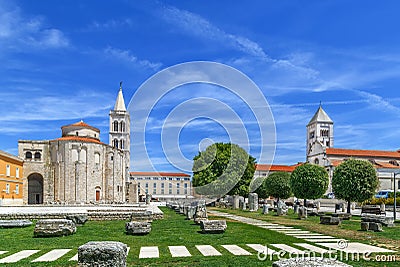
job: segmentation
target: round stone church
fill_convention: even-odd
[[[61,127],[61,137],[53,140],[19,140],[18,145],[19,157],[24,158],[24,177],[28,178],[24,185],[24,196],[23,203],[28,204],[57,203],[64,204],[107,203],[117,203],[134,202],[137,197],[129,196],[129,192],[134,192],[138,190],[129,190],[130,138],[130,117],[125,105],[121,86],[113,109],[109,113],[109,144],[103,143],[100,139],[100,130],[82,121]]]

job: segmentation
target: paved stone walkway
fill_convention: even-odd
[[[208,211],[209,214],[217,216],[231,219],[259,227],[269,230],[274,231],[290,236],[302,239],[308,242],[314,243],[319,246],[327,248],[333,250],[339,250],[348,253],[361,252],[382,253],[395,252],[395,251],[374,246],[360,243],[356,242],[347,242],[347,240],[338,238],[331,236],[325,235],[318,233],[314,233],[293,227],[289,226],[284,226],[274,223],[271,227],[271,225],[264,221],[231,214],[223,212],[215,211]],[[276,247],[290,253],[291,251],[286,245]],[[311,250],[316,252],[321,251],[319,247],[313,246],[313,247],[319,248]],[[306,245],[310,248],[312,247]],[[297,252],[296,250],[292,250]]]

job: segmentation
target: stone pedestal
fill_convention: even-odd
[[[258,209],[258,194],[256,193],[249,193],[249,199],[248,197],[249,205],[249,210],[252,211],[257,211]]]
[[[369,227],[368,229],[372,231],[378,232],[382,232],[383,231],[382,228],[382,224],[380,223],[371,222],[369,223]]]
[[[233,203],[232,208],[235,209],[239,209],[239,197],[240,196],[237,195],[233,196]]]
[[[361,222],[361,230],[364,231],[368,231],[369,229],[369,222]]]
[[[194,216],[194,221],[196,224],[200,224],[200,221],[205,220],[209,219],[208,218],[207,214],[206,205],[204,205],[202,204],[197,206],[195,215]]]
[[[277,204],[277,215],[279,216],[286,215],[288,210],[288,208],[284,202],[280,200],[279,200]]]
[[[130,235],[144,235],[150,233],[151,229],[151,222],[145,222],[147,221],[140,222],[130,221],[132,222],[127,222],[125,226],[126,233]]]
[[[298,218],[301,219],[307,219],[307,210],[306,208],[302,206],[303,207],[299,207],[298,210]]]
[[[341,223],[341,219],[339,217],[325,216],[321,216],[320,219],[320,224],[331,225],[340,225]]]
[[[46,219],[42,220],[38,220],[36,223],[34,231],[34,236],[37,237],[50,237],[65,236],[74,234],[76,231],[76,227],[75,223],[70,220],[64,219]]]
[[[200,226],[203,233],[212,234],[225,232],[226,228],[227,228],[226,221],[224,220],[209,220],[205,221],[200,221]]]
[[[106,241],[98,241],[96,242],[89,242],[83,245],[78,248],[78,266],[81,267],[103,266],[124,267],[126,266],[127,249],[126,245],[120,242]]]
[[[268,214],[269,212],[269,206],[266,204],[264,204],[263,207],[262,214]]]

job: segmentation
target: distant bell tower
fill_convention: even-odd
[[[123,150],[125,155],[127,171],[129,175],[130,157],[130,117],[125,105],[122,89],[122,82],[120,82],[120,86],[119,90],[115,104],[114,109],[110,111],[109,118],[109,124],[110,128],[109,135],[109,145],[119,149]],[[130,178],[128,174],[127,179]]]
[[[331,119],[323,109],[321,103],[318,109],[312,118],[307,125],[307,134],[306,151],[307,161],[309,157],[314,155],[319,152],[315,150],[317,145],[321,146],[324,149],[333,147],[334,143],[333,132],[333,122]]]

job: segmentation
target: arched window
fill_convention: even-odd
[[[118,132],[118,121],[114,121],[113,124],[113,130],[114,132]]]
[[[120,123],[120,130],[121,132],[125,132],[125,124],[122,120]]]
[[[118,145],[119,143],[117,139],[113,139],[115,140],[112,142],[114,142],[113,146],[116,148],[118,148]]]
[[[28,151],[27,153],[26,151],[25,158],[28,159],[32,159],[32,153]]]
[[[41,158],[41,153],[39,152],[35,152],[34,156],[35,160],[40,160]]]
[[[124,149],[124,140],[120,140],[120,144],[119,148]]]
[[[315,158],[314,162],[317,166],[319,163],[319,159],[317,158]]]

